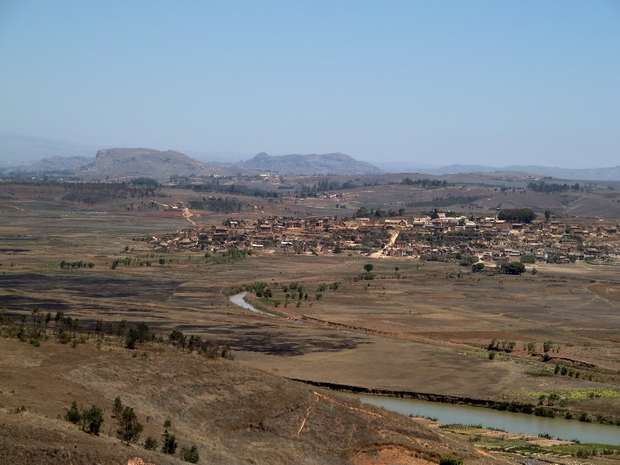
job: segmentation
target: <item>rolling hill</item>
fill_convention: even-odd
[[[116,148],[114,149],[103,149],[98,151],[94,162],[75,171],[77,175],[83,178],[95,180],[108,179],[129,179],[137,177],[149,177],[157,179],[169,179],[172,175],[185,176],[204,176],[219,174],[219,170],[207,164],[200,162],[181,153],[171,150],[164,152],[147,148]]]
[[[340,153],[299,155],[297,154],[278,156],[270,156],[263,151],[251,159],[239,164],[240,166],[275,172],[283,174],[311,175],[316,174],[326,175],[330,174],[339,175],[367,175],[381,173],[380,169],[369,163],[358,161],[348,155]]]
[[[46,342],[39,347],[2,337],[0,343],[2,353],[0,385],[2,402],[0,432],[0,462],[17,465],[35,463],[58,464],[182,464],[178,452],[195,444],[200,454],[200,463],[215,463],[225,465],[258,464],[327,464],[352,465],[398,463],[414,465],[431,465],[443,457],[461,457],[469,463],[505,465],[509,462],[485,453],[468,444],[431,429],[407,417],[342,397],[334,393],[250,369],[231,361],[212,360],[157,344],[140,347],[140,357],[111,343],[115,338],[75,346]],[[137,444],[124,444],[116,437],[117,423],[111,410],[116,396],[133,409],[144,429]],[[73,400],[83,407],[97,406],[103,409],[104,421],[99,435],[87,434],[63,418]],[[166,419],[180,447],[175,456],[159,453]],[[146,450],[142,445],[148,436],[159,442],[157,450]]]

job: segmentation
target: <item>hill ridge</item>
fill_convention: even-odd
[[[250,168],[267,170],[285,174],[308,175],[312,175],[316,174],[325,175],[331,174],[336,175],[362,175],[377,174],[381,172],[379,168],[369,163],[365,162],[359,161],[348,155],[338,152],[323,154],[294,154],[271,156],[264,152],[261,152],[253,158],[239,164],[241,166]]]
[[[102,149],[98,150],[94,161],[76,171],[78,175],[92,179],[120,179],[136,177],[150,177],[158,179],[168,179],[171,175],[186,176],[205,176],[218,174],[219,170],[212,166],[194,159],[180,152],[173,150],[161,151],[148,148],[114,148],[112,149]]]

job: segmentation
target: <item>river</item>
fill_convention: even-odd
[[[434,417],[440,424],[452,424],[457,423],[479,425],[486,428],[495,428],[504,430],[511,433],[518,433],[530,435],[549,434],[555,439],[573,440],[577,439],[582,443],[591,443],[613,445],[620,445],[620,427],[616,426],[580,422],[575,420],[555,419],[539,417],[531,415],[500,411],[484,408],[417,400],[357,394],[347,394],[365,402],[407,415]]]
[[[456,423],[478,425],[487,428],[495,428],[504,430],[511,433],[518,433],[536,436],[540,434],[548,434],[557,439],[571,440],[576,439],[583,443],[590,443],[614,445],[620,445],[620,427],[614,426],[579,422],[575,420],[553,419],[484,408],[408,399],[345,393],[346,395],[353,396],[365,402],[407,415],[433,417],[441,424],[452,424]],[[232,303],[257,313],[274,316],[268,313],[260,311],[244,300],[247,291],[233,295],[229,298]]]
[[[274,315],[261,311],[255,308],[250,304],[244,300],[244,298],[248,292],[242,292],[231,296],[230,295],[229,300],[234,304],[249,310],[253,312],[265,315],[274,316]]]

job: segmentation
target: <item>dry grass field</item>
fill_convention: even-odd
[[[187,334],[213,338],[232,347],[239,371],[228,375],[231,385],[243,386],[249,369],[262,371],[274,391],[288,385],[286,378],[375,389],[494,401],[509,400],[537,403],[539,395],[560,392],[566,409],[620,417],[620,396],[581,398],[565,394],[590,389],[617,389],[620,366],[620,266],[587,264],[555,265],[536,264],[539,273],[514,276],[469,272],[455,264],[402,259],[371,260],[362,256],[320,256],[262,253],[231,263],[207,264],[203,253],[186,251],[160,252],[139,238],[178,230],[190,224],[179,214],[126,212],[120,201],[89,208],[57,201],[61,193],[34,193],[0,201],[0,314],[29,317],[34,306],[44,313],[61,311],[80,322],[80,329],[93,332],[97,320],[102,319],[106,326],[125,320],[130,324],[145,323],[157,334],[165,335],[175,328]],[[204,440],[216,428],[201,417],[182,423],[191,414],[195,395],[207,387],[192,384],[192,376],[174,354],[149,354],[148,363],[113,350],[95,351],[92,347],[80,349],[80,356],[91,361],[80,366],[67,362],[66,372],[59,365],[22,382],[19,397],[6,396],[12,384],[3,376],[0,403],[5,408],[25,405],[52,421],[78,391],[84,393],[79,402],[109,404],[119,394],[145,417],[153,416],[152,434],[162,425],[155,415],[170,415],[181,432],[215,457],[213,463],[255,463],[289,463],[290,457],[311,456],[306,463],[339,463],[322,461],[321,454],[340,450],[344,442],[331,444],[329,452],[315,450],[316,445],[269,442],[266,446],[241,428],[230,439]],[[264,281],[275,293],[271,299],[253,297],[251,301],[277,316],[257,314],[233,305],[223,294],[232,287]],[[31,403],[27,389],[43,389],[36,377],[55,372],[74,388],[59,387],[53,408],[44,406],[44,396]],[[389,457],[387,450],[363,449],[375,441],[370,439],[356,449],[348,449],[346,459],[358,463],[389,463],[388,459],[372,462],[371,455]],[[3,341],[3,356],[17,344],[30,350],[38,363],[52,363],[51,346],[31,347],[22,343]],[[498,356],[490,360],[486,349],[493,340],[516,343],[512,350],[497,350]],[[287,298],[284,288],[294,282],[303,286],[308,299]],[[158,370],[183,380],[185,392],[172,391],[173,381],[157,379]],[[581,377],[552,375],[557,363],[580,371]],[[62,260],[92,262],[93,268],[59,269]],[[299,407],[317,399],[310,388],[298,388],[304,400],[290,400]],[[314,199],[305,211],[327,211],[330,200]],[[374,280],[358,279],[369,262],[373,264]],[[195,221],[219,223],[226,215],[204,215]],[[207,382],[214,368],[205,364],[201,382]],[[273,206],[281,211],[303,207],[290,203]],[[134,262],[111,269],[112,261],[126,259]],[[393,451],[394,457],[416,448],[409,445]],[[277,437],[293,435],[282,422]],[[153,262],[150,266],[135,266],[136,258]],[[544,356],[543,343],[551,342],[554,348]],[[255,443],[250,452],[230,453]],[[247,414],[263,402],[258,396]],[[115,363],[124,370],[116,381]],[[3,423],[12,429],[15,416]],[[262,212],[251,212],[240,216],[257,217]],[[11,368],[4,356],[3,373]],[[344,431],[350,426],[324,426]],[[334,282],[340,283],[336,291],[328,287]],[[329,411],[335,402],[324,402]],[[204,433],[193,431],[198,423]],[[247,396],[239,392],[235,402]],[[283,455],[272,457],[274,448]]]
[[[140,348],[140,356],[116,346],[113,341],[99,341],[98,350],[91,342],[74,347],[47,341],[37,348],[25,343],[2,338],[0,344],[2,355],[0,389],[0,462],[15,464],[47,463],[51,464],[124,463],[148,463],[164,465],[182,463],[178,458],[145,449],[136,444],[123,444],[116,436],[117,423],[111,413],[116,396],[137,412],[139,422],[144,426],[139,443],[148,437],[156,439],[161,447],[164,421],[171,420],[170,432],[175,435],[180,449],[196,446],[200,454],[200,463],[234,464],[253,463],[286,464],[361,464],[384,463],[376,457],[398,457],[399,463],[432,464],[442,457],[460,457],[473,463],[494,464],[509,463],[421,425],[410,418],[343,398],[335,394],[246,368],[235,362],[209,360],[157,344],[148,344]],[[97,406],[103,409],[105,419],[98,437],[84,433],[63,418],[73,400],[80,406]]]

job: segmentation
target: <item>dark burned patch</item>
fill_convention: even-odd
[[[0,295],[0,308],[10,309],[12,311],[3,311],[4,314],[13,315],[19,315],[22,313],[31,311],[33,307],[37,306],[41,312],[55,312],[59,311],[66,312],[70,311],[71,307],[64,302],[57,300],[32,298],[18,295]]]
[[[31,251],[29,249],[11,248],[0,248],[0,253],[20,253],[27,252]]]
[[[217,327],[209,328],[207,337],[211,337],[221,344],[229,345],[235,350],[261,353],[269,355],[296,356],[314,352],[336,352],[348,349],[356,349],[359,345],[371,343],[366,339],[349,335],[335,334],[327,334],[319,336],[291,331],[284,331],[273,328],[259,328],[255,326],[237,325],[235,326]],[[185,332],[204,332],[205,328],[198,326],[177,328]]]
[[[64,302],[49,300],[27,298],[19,296],[0,296],[0,313],[11,317],[17,322],[22,314],[30,315],[33,308],[37,307],[42,314],[51,313],[53,318],[58,311],[63,312],[67,315],[80,320],[80,329],[86,331],[94,330],[96,320],[102,319],[105,325],[112,323],[114,324],[123,319],[127,320],[128,324],[146,323],[151,328],[167,328],[171,323],[166,313],[148,308],[139,308],[131,307],[125,308],[107,307],[91,305],[68,305]]]
[[[0,275],[0,288],[12,288],[27,292],[37,291],[42,292],[54,291],[67,296],[76,295],[92,298],[108,298],[145,301],[155,301],[162,302],[169,298],[182,281],[124,278],[69,274],[59,274],[49,275],[33,273],[25,273],[23,274],[14,274]]]

